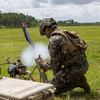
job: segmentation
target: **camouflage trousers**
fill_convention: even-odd
[[[86,59],[81,63],[75,63],[69,66],[65,66],[63,69],[59,69],[61,70],[57,72],[54,77],[50,82],[52,84],[56,87],[56,94],[58,94],[69,91],[73,89],[74,89],[76,83],[82,78],[85,73],[86,75],[86,73],[88,69],[88,65],[89,67],[87,60]]]

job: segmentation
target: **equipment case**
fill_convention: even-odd
[[[45,83],[36,82],[24,80],[11,78],[3,77],[4,78],[0,79],[0,100],[54,100],[54,92],[55,90],[54,85]]]

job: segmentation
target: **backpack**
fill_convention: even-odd
[[[55,34],[57,34],[61,35],[65,37],[67,42],[61,47],[62,49],[66,47],[68,48],[67,52],[68,50],[68,54],[70,54],[74,51],[81,49],[83,49],[85,52],[88,46],[88,44],[80,37],[79,36],[76,32],[72,31],[64,30],[57,30],[59,31],[55,31],[51,33],[51,36]]]

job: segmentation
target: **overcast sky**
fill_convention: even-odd
[[[22,13],[26,15],[30,15],[36,18],[37,19],[49,18],[51,17],[55,19],[56,21],[61,20],[68,20],[73,19],[74,21],[81,22],[100,22],[100,0],[0,0],[0,11],[3,13],[9,13],[7,12],[16,13]]]

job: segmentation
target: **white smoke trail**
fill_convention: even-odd
[[[24,63],[26,66],[33,66],[35,63],[35,59],[38,58],[38,57],[40,54],[43,60],[50,58],[49,57],[49,55],[47,46],[43,43],[35,43],[34,48],[28,47],[29,48],[25,48],[25,51],[24,49],[21,55],[21,59]]]

